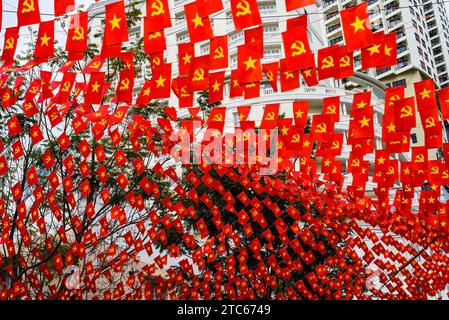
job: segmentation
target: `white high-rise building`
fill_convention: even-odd
[[[431,0],[368,0],[368,10],[373,31],[396,32],[397,36],[397,46],[398,62],[396,66],[377,70],[362,71],[360,53],[355,52],[355,70],[367,73],[388,85],[400,85],[419,81],[423,79],[433,78],[439,86],[443,87],[449,84],[448,70],[449,66],[449,32],[447,12],[443,2],[437,3]],[[327,45],[332,45],[344,42],[340,16],[338,12],[365,1],[357,0],[324,0],[320,6],[320,10],[324,15],[321,23],[326,36]]]

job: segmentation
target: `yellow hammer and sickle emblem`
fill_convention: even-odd
[[[63,92],[69,92],[71,84],[70,81],[66,81],[63,85],[62,89],[60,90]]]
[[[34,12],[35,10],[34,0],[25,0],[23,3],[23,7],[21,11],[21,13],[27,13]]]
[[[348,67],[350,64],[350,57],[347,55],[346,55],[340,58],[340,67]]]
[[[328,56],[326,57],[322,60],[322,64],[321,69],[326,69],[330,68],[334,66],[334,60],[332,56]]]
[[[295,134],[292,138],[291,142],[294,143],[299,143],[300,141],[300,136],[299,134]]]
[[[157,0],[152,3],[151,8],[153,9],[151,13],[151,16],[157,16],[165,13],[164,7],[162,2],[159,0]]]
[[[407,136],[403,136],[402,144],[403,142],[403,144],[407,144],[408,143],[408,139]]]
[[[5,101],[5,102],[9,100],[10,98],[10,94],[7,92],[6,91],[3,97],[3,101]]]
[[[306,53],[305,47],[303,42],[299,40],[296,40],[291,46],[291,48],[293,51],[291,55],[293,57],[298,56],[302,54]]]
[[[318,133],[326,133],[327,131],[327,125],[325,123],[321,123],[319,124],[318,124],[316,129],[315,132]]]
[[[412,108],[410,106],[406,106],[401,108],[401,113],[400,118],[410,117],[413,116]]]
[[[340,145],[341,144],[337,141],[333,141],[331,149],[332,149],[336,150],[334,149],[339,149]]]
[[[449,178],[449,171],[448,170],[444,170],[442,173],[442,178],[446,179]]]
[[[181,89],[181,97],[187,97],[191,96],[187,93],[187,86],[183,86]]]
[[[215,59],[219,59],[224,58],[224,51],[222,47],[220,46],[214,50],[214,52],[215,54],[213,58]]]
[[[162,36],[160,31],[159,31],[149,34],[148,38],[151,40],[156,39]]]
[[[129,86],[130,82],[128,78],[126,78],[122,80],[120,84],[120,90],[128,90],[129,88]]]
[[[249,15],[247,14],[252,14],[251,7],[250,9],[250,4],[245,0],[241,0],[236,6],[237,9],[239,9],[237,13],[236,14],[237,17],[242,16]]]
[[[283,149],[283,142],[279,142],[278,145],[278,149]]]
[[[387,173],[387,175],[393,175],[395,172],[393,167],[390,167]]]
[[[267,74],[267,77],[270,82],[272,82],[274,80],[274,76],[272,72],[270,70]]]
[[[424,156],[422,154],[418,154],[416,157],[415,162],[420,163],[424,163]]]
[[[353,167],[360,167],[360,160],[358,159],[353,159],[351,164],[352,164]]]
[[[329,105],[331,106],[327,106],[326,114],[336,114],[336,106],[334,105]]]
[[[214,116],[213,121],[222,122],[223,122],[223,116],[220,114],[218,114]]]
[[[394,103],[394,101],[396,101],[400,99],[399,95],[394,95],[390,98],[389,103],[389,105],[393,105]]]
[[[84,40],[85,38],[84,32],[84,28],[80,27],[81,28],[75,28],[74,33],[73,37],[72,35],[72,40],[78,41],[80,40]]]
[[[269,112],[265,118],[265,120],[270,121],[275,120],[275,113],[273,112]]]
[[[437,166],[433,166],[431,169],[431,174],[434,175],[438,175],[439,173],[439,167]]]
[[[11,37],[6,40],[5,50],[13,49],[14,47],[15,41],[13,37]]]
[[[80,90],[80,88],[75,88],[75,90],[74,94],[77,95],[79,94]]]
[[[204,80],[204,69],[200,68],[199,68],[194,71],[194,76],[192,80],[193,81],[200,81]]]
[[[405,191],[407,192],[411,192],[411,188],[410,185],[406,185],[405,187]]]
[[[152,61],[153,61],[153,64],[158,66],[158,64],[159,66],[161,62],[159,57],[155,57]]]
[[[432,117],[430,117],[425,120],[426,125],[425,128],[431,128],[436,126],[435,121],[436,120]]]
[[[33,86],[30,91],[31,93],[36,94],[38,93],[38,87],[34,86]]]
[[[91,66],[90,68],[94,69],[98,69],[99,68],[101,63],[99,62],[94,62]]]

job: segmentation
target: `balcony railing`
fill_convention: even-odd
[[[399,7],[397,6],[396,6],[386,9],[385,14],[387,15],[399,9]]]
[[[407,50],[408,50],[407,46],[400,46],[402,47],[398,47],[397,50],[397,54],[399,54]]]
[[[393,20],[388,22],[389,28],[392,28],[401,23],[402,23],[402,19],[395,19],[397,20]]]
[[[335,12],[327,13],[325,16],[327,20],[328,20],[332,18],[337,15],[338,15],[338,11],[333,11]]]
[[[323,7],[325,8],[336,2],[336,0],[327,0],[329,1],[324,1],[323,3]]]
[[[337,25],[334,25],[327,27],[327,32],[329,33],[337,29],[341,28],[341,25],[339,24],[335,24]]]
[[[405,67],[410,64],[410,61],[408,60],[404,60],[402,61],[398,61],[397,66],[397,68],[398,70]]]
[[[339,37],[329,40],[330,45],[333,45],[338,43],[343,40],[343,37],[339,36],[341,37]]]

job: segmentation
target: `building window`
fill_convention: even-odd
[[[415,144],[418,142],[416,133],[413,133],[410,135],[411,141],[414,145]]]
[[[406,81],[405,79],[401,79],[399,80],[394,81],[390,84],[392,84],[392,86],[401,86],[406,85]]]

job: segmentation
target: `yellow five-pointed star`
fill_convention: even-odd
[[[386,56],[390,56],[391,55],[391,51],[394,49],[392,47],[388,47],[386,44],[384,47],[384,53]]]
[[[184,60],[184,65],[191,63],[191,61],[192,55],[189,55],[187,52],[183,58],[182,56],[183,62]]]
[[[331,161],[328,159],[326,159],[324,162],[324,166],[328,167],[329,165],[330,167]]]
[[[305,113],[303,111],[299,110],[295,113],[295,114],[297,118],[302,118],[302,115]]]
[[[361,108],[363,108],[368,104],[364,101],[362,101],[356,105],[358,106],[356,107]]]
[[[195,30],[198,26],[204,26],[202,19],[198,14],[199,13],[196,13],[195,18],[191,20],[194,24],[194,26]]]
[[[307,77],[311,77],[312,76],[312,72],[311,74],[312,70],[310,69],[306,69],[308,70],[304,70],[304,76]]]
[[[149,96],[151,91],[151,88],[146,88],[148,89],[144,90],[144,96]]]
[[[246,71],[247,71],[252,68],[252,69],[256,69],[255,64],[257,61],[257,59],[252,59],[251,55],[248,60],[243,63],[246,65]]]
[[[113,18],[113,19],[108,22],[111,24],[112,28],[113,31],[116,28],[120,29],[120,23],[122,19],[123,18],[117,18],[115,14]]]
[[[370,51],[370,56],[371,56],[376,53],[380,53],[379,49],[381,45],[379,44],[375,45],[377,44],[373,44],[372,46],[368,48],[369,53]]]
[[[365,127],[369,127],[369,125],[370,119],[369,119],[364,116],[362,120],[359,121],[360,125],[361,123],[361,128]]]
[[[354,33],[358,32],[360,30],[365,30],[365,28],[364,24],[366,20],[367,19],[358,19],[360,18],[356,16],[356,20],[354,22],[350,24],[354,29]]]
[[[161,87],[165,87],[164,82],[165,84],[166,79],[162,77],[162,75],[156,80],[157,86],[156,86],[157,88]]]
[[[92,86],[92,92],[97,92],[98,94],[99,90],[100,84],[99,86],[98,82],[95,82]]]
[[[219,91],[220,87],[221,84],[216,80],[212,87],[213,87],[213,90],[214,92]]]
[[[378,160],[378,164],[384,164],[385,162],[385,158],[384,157],[380,157]]]
[[[281,129],[282,135],[287,135],[289,130],[289,128],[288,128],[285,126]]]
[[[428,88],[424,88],[424,89],[421,93],[420,91],[421,99],[430,98],[430,94],[432,92],[429,90],[426,89]]]
[[[49,37],[48,38],[47,33],[43,33],[45,34],[40,38],[41,42],[41,46],[49,46],[49,40],[51,40],[51,37]]]
[[[394,123],[390,123],[387,127],[388,131],[388,133],[393,132],[395,132],[395,127]]]

